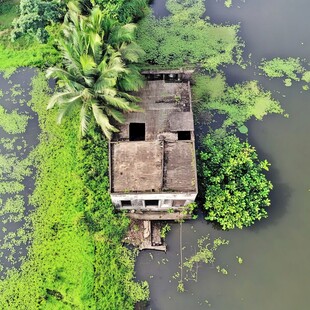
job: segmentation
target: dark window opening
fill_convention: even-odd
[[[164,79],[164,75],[162,74],[147,74],[146,77],[147,80],[151,81],[158,80],[162,80]]]
[[[159,204],[159,200],[145,200],[145,207],[152,206],[158,206]]]
[[[191,132],[189,131],[179,131],[178,134],[178,140],[191,140]]]
[[[130,200],[122,200],[121,203],[122,207],[130,207],[132,205]]]
[[[129,140],[132,141],[144,141],[145,139],[145,123],[130,123],[129,126]]]

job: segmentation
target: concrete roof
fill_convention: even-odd
[[[193,141],[184,141],[166,142],[165,141],[132,141],[111,143],[111,193],[150,192],[190,192],[195,191],[196,181],[195,155],[193,149]]]
[[[146,140],[149,141],[157,139],[158,134],[165,132],[177,131],[181,130],[194,131],[193,117],[191,109],[190,98],[190,92],[189,83],[180,82],[176,83],[170,82],[166,82],[162,80],[157,80],[155,81],[147,81],[143,89],[135,94],[135,95],[141,99],[140,105],[144,112],[132,113],[128,113],[126,116],[126,123],[120,126],[120,133],[116,136],[116,140],[127,140],[129,137],[129,123],[146,123]]]
[[[110,173],[111,193],[150,192],[193,192],[197,191],[195,154],[193,114],[192,116],[190,86],[189,82],[155,80],[146,82],[145,87],[136,94],[142,100],[139,104],[145,112],[139,113],[126,113],[126,122],[119,127],[120,133],[116,135],[110,145]],[[129,141],[129,131],[130,123],[145,123],[145,141]],[[177,133],[181,131],[190,131],[190,140],[180,140]]]

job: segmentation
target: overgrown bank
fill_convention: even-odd
[[[136,301],[147,298],[148,292],[146,284],[140,285],[134,282],[134,253],[122,246],[121,240],[128,223],[126,218],[115,214],[108,193],[108,171],[107,144],[100,134],[94,132],[93,137],[80,140],[72,126],[77,128],[79,122],[74,120],[61,127],[55,124],[55,114],[46,111],[46,103],[49,97],[50,90],[42,72],[33,81],[32,99],[31,103],[34,110],[38,113],[41,130],[40,143],[33,156],[38,172],[36,186],[31,202],[36,206],[36,212],[32,214],[33,233],[31,237],[32,243],[28,257],[20,271],[14,270],[10,271],[6,279],[0,282],[0,303],[1,309],[73,309],[131,309]]]

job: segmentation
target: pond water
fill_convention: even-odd
[[[215,229],[201,218],[195,221],[188,221],[181,226],[175,223],[167,238],[168,252],[164,253],[143,251],[139,255],[136,268],[138,280],[146,280],[150,283],[151,299],[147,309],[158,310],[190,309],[239,310],[253,310],[270,309],[274,310],[309,309],[310,297],[310,248],[308,238],[310,234],[310,210],[309,206],[310,188],[310,145],[309,141],[310,125],[310,92],[302,91],[301,84],[295,84],[291,87],[285,87],[282,80],[270,80],[258,75],[256,67],[262,58],[285,57],[297,57],[306,58],[310,55],[309,18],[310,4],[309,0],[233,1],[234,5],[230,8],[226,8],[223,1],[208,0],[206,4],[208,14],[215,23],[240,23],[240,33],[246,44],[245,55],[252,53],[252,67],[242,70],[233,66],[225,69],[229,83],[258,79],[265,89],[273,92],[275,98],[279,99],[286,112],[290,115],[289,119],[279,116],[268,116],[262,121],[249,121],[249,142],[256,147],[261,158],[267,158],[272,164],[268,177],[275,184],[271,196],[272,204],[269,208],[269,218],[260,222],[248,229],[223,232]],[[221,248],[215,253],[217,260],[214,266],[201,265],[198,274],[198,281],[185,281],[185,293],[177,293],[177,281],[172,276],[179,271],[180,255],[180,229],[182,229],[182,245],[185,257],[194,254],[197,243],[197,239],[208,234],[213,238],[221,236],[229,240],[230,244]],[[162,0],[157,0],[152,5],[158,17],[166,13]],[[228,272],[228,276],[217,272],[215,265],[222,265]],[[243,263],[239,264],[235,256],[242,257]]]
[[[1,116],[0,133],[0,183],[1,187],[0,196],[0,276],[4,275],[7,270],[13,267],[18,267],[27,253],[28,238],[25,238],[31,226],[28,215],[33,210],[29,204],[28,199],[32,192],[34,187],[34,169],[30,164],[25,162],[30,153],[38,143],[38,135],[40,131],[37,116],[28,105],[30,98],[31,84],[31,80],[36,73],[36,70],[32,68],[21,68],[16,71],[8,78],[4,78],[3,74],[0,75],[0,107],[8,115],[5,117]],[[26,122],[21,126],[22,119],[26,117]],[[9,201],[13,201],[10,208]],[[16,121],[19,126],[14,125]],[[17,114],[17,119],[13,116]]]

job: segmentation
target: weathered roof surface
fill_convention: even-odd
[[[194,131],[194,127],[193,118],[192,112],[174,112],[170,117],[168,121],[170,131],[175,131],[173,132],[182,131]]]
[[[138,103],[145,112],[131,113],[126,114],[126,121],[124,125],[120,126],[120,133],[117,138],[125,140],[129,138],[129,123],[146,123],[146,141],[155,140],[160,133],[182,130],[194,131],[193,118],[190,105],[190,91],[188,83],[178,82],[166,82],[162,80],[157,80],[155,81],[147,81],[143,89],[136,94],[142,101]]]
[[[130,142],[111,143],[111,167],[112,181],[111,186],[112,192],[138,192],[153,191],[157,192],[161,190],[162,186],[163,161],[162,149],[159,141],[138,141],[134,142],[128,141]]]
[[[196,171],[195,160],[194,145],[192,141],[177,141],[172,143],[165,143],[165,150],[164,183],[164,187],[165,191],[178,191],[182,192],[187,191],[195,191],[196,179]]]
[[[159,192],[163,191],[172,192],[186,192],[195,191],[195,184],[196,172],[193,141],[177,141],[173,142],[153,141],[139,141],[135,142],[120,142],[111,144],[111,172],[112,174],[111,187],[112,192],[116,193],[127,192]]]
[[[145,87],[135,95],[141,98],[140,106],[144,109],[144,113],[132,113],[126,114],[126,122],[120,128],[120,132],[110,144],[110,157],[111,193],[150,192],[196,192],[196,176],[193,115],[191,110],[190,85],[186,82],[175,82],[160,80],[147,81]],[[129,123],[145,123],[145,141],[129,141]],[[190,131],[190,140],[179,140],[178,132]]]

